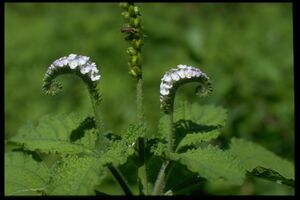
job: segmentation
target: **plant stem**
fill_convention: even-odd
[[[93,109],[95,118],[96,120],[96,127],[98,131],[96,145],[97,143],[97,147],[100,152],[104,150],[107,146],[107,141],[104,135],[104,125],[102,121],[101,122],[100,102],[98,101],[94,98],[95,94],[93,94],[97,91],[89,90],[89,92]],[[132,193],[129,188],[123,177],[117,168],[111,165],[108,166],[108,167],[112,174],[123,190],[126,195],[132,195]]]
[[[145,160],[145,142],[144,138],[138,138],[137,144],[138,146],[138,154],[139,158],[138,169],[138,181],[139,191],[140,195],[147,195],[148,193],[148,187],[147,176]],[[137,119],[139,122],[143,122],[144,121],[143,110],[143,82],[142,78],[138,78],[136,91],[137,91],[136,95],[137,115]],[[143,190],[144,188],[144,192]]]
[[[169,173],[173,167],[173,166],[169,160],[166,160],[162,165],[156,180],[155,185],[153,190],[152,195],[159,195],[163,193],[164,188],[166,184],[167,179],[170,173]],[[168,150],[171,152],[173,152],[174,144],[174,137],[173,118],[173,109],[171,112],[166,114],[168,120],[167,125],[168,126],[166,132],[167,130],[167,142]]]
[[[117,181],[120,185],[126,195],[132,196],[132,193],[128,186],[128,185],[125,181],[125,180],[122,176],[118,169],[114,167],[111,165],[108,166],[108,167],[111,172]]]
[[[96,91],[89,90],[90,97],[93,109],[96,122],[96,127],[98,131],[96,144],[99,149],[100,150],[101,150],[105,149],[106,145],[106,143],[104,135],[104,126],[101,117],[100,102],[97,102],[95,98],[93,97],[96,95],[92,94]]]
[[[170,161],[166,160],[168,161],[164,161],[164,163],[162,165],[156,180],[152,193],[152,195],[158,195],[162,194],[163,190],[163,187],[164,189],[166,183],[165,182],[165,171],[168,166]]]
[[[169,112],[171,113],[166,114],[168,122],[167,120],[167,138],[168,150],[171,152],[173,152],[174,144],[174,135],[173,120],[173,111]]]

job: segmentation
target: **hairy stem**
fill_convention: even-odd
[[[138,181],[139,191],[140,195],[147,195],[148,193],[148,187],[147,176],[145,160],[145,139],[143,138],[139,138],[137,142],[138,148],[139,163],[138,164]],[[137,109],[137,118],[139,122],[143,122],[144,118],[143,113],[143,82],[142,78],[138,78],[136,91],[137,91],[136,101]]]
[[[167,160],[162,165],[156,180],[154,188],[152,194],[155,195],[159,195],[163,194],[163,191],[165,187],[167,179],[170,174],[171,169],[173,168],[173,164],[169,164],[173,162],[171,162]],[[166,132],[167,130],[167,142],[168,150],[171,152],[173,152],[174,144],[174,137],[173,118],[173,108],[170,112],[166,114],[168,120],[167,125],[168,126]]]
[[[96,127],[98,131],[96,144],[99,149],[100,150],[101,150],[105,149],[106,145],[104,134],[104,126],[101,117],[100,102],[97,101],[94,97],[93,91],[89,90],[91,101],[93,109],[96,122]]]
[[[96,145],[97,143],[97,147],[100,152],[106,149],[107,145],[107,141],[104,135],[104,123],[102,122],[100,106],[100,100],[95,98],[97,95],[95,90],[89,90],[89,92],[95,117],[96,121],[96,127],[98,131]],[[108,167],[110,171],[123,190],[126,195],[132,195],[132,193],[129,188],[123,177],[117,168],[111,165]]]
[[[168,166],[170,161],[164,161],[164,163],[162,165],[156,180],[152,193],[152,195],[161,195],[163,193],[163,189],[164,189],[166,183],[165,180],[165,173],[166,169]]]

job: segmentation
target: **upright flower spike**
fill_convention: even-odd
[[[72,73],[78,75],[87,85],[89,89],[95,98],[96,99],[100,100],[100,96],[96,90],[96,87],[101,77],[95,63],[91,61],[89,57],[80,55],[73,54],[69,54],[68,56],[61,57],[53,62],[49,67],[45,75],[43,80],[43,84],[42,88],[45,93],[51,95],[55,95],[61,91],[62,87],[60,83],[53,81],[56,77],[63,74]]]
[[[160,98],[161,106],[162,110],[166,113],[170,113],[173,109],[175,94],[178,88],[182,85],[186,83],[193,82],[198,82],[201,84],[196,88],[196,92],[199,92],[199,88],[201,93],[206,95],[209,94],[212,90],[211,83],[209,77],[199,69],[194,67],[180,64],[175,68],[171,69],[165,73],[162,79],[161,78],[160,91]]]
[[[120,3],[120,7],[125,10],[122,13],[122,14],[124,18],[127,23],[122,27],[121,32],[122,32],[126,35],[125,40],[128,41],[131,46],[127,49],[127,53],[129,54],[130,58],[128,63],[129,69],[129,74],[138,79],[142,77],[142,64],[141,49],[143,45],[144,34],[142,29],[140,15],[140,10],[138,6],[134,5],[134,3]]]

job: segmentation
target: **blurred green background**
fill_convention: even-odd
[[[229,118],[221,139],[226,143],[232,137],[240,137],[254,141],[290,161],[294,161],[294,102],[292,5],[288,3],[179,3],[175,4],[157,3],[140,3],[142,22],[146,36],[143,49],[144,97],[145,115],[149,123],[149,134],[154,133],[161,113],[159,106],[159,90],[160,80],[166,70],[179,64],[185,64],[199,67],[212,78],[214,91],[210,97],[200,100],[193,94],[194,88],[181,90],[177,98],[195,102],[216,104],[228,109]],[[120,31],[124,21],[117,3],[5,3],[5,139],[13,136],[22,125],[29,121],[35,122],[47,113],[92,111],[88,95],[83,83],[73,76],[64,76],[61,80],[64,88],[63,92],[54,97],[46,96],[41,91],[42,79],[47,68],[55,59],[73,53],[90,56],[99,66],[102,77],[100,86],[103,97],[102,105],[105,125],[106,128],[115,132],[122,132],[135,117],[135,82],[128,74],[126,49],[128,45],[124,40],[124,36]],[[221,194],[290,194],[291,190],[285,186],[254,179],[255,184],[247,183],[241,188],[226,191],[219,188]],[[212,189],[216,194],[219,189]]]

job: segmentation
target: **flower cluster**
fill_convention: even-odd
[[[209,77],[199,69],[191,66],[188,66],[180,64],[175,69],[171,69],[165,73],[165,74],[161,80],[160,89],[160,97],[161,107],[162,107],[164,111],[169,112],[173,104],[175,93],[178,87],[183,84],[189,82],[200,82],[202,86],[210,86],[210,84]]]
[[[58,59],[53,62],[48,69],[48,72],[46,73],[51,73],[53,70],[67,66],[72,70],[74,70],[77,68],[79,69],[81,74],[87,74],[91,80],[92,81],[96,81],[100,79],[101,75],[97,73],[100,71],[97,68],[96,64],[93,62],[91,62],[89,57],[80,55],[72,54],[68,55],[70,56],[65,56]]]
[[[96,65],[94,62],[91,62],[89,57],[75,54],[70,54],[70,55],[62,57],[54,61],[49,67],[45,75],[43,80],[43,84],[42,88],[45,93],[52,96],[58,94],[62,89],[62,85],[58,82],[54,80],[57,76],[70,73],[75,74],[81,78],[85,82],[95,98],[100,101],[100,96],[98,93],[96,88],[101,76],[100,75]]]

